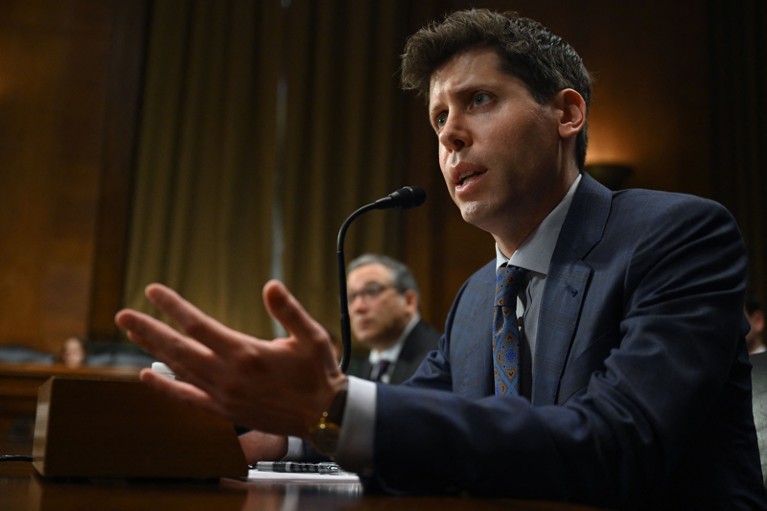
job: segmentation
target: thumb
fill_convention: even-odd
[[[281,281],[271,280],[263,288],[263,300],[269,314],[276,320],[293,336],[300,339],[315,339],[328,337],[326,330],[316,321],[309,314],[295,297],[289,291]]]

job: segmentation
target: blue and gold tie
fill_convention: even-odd
[[[494,326],[493,349],[495,389],[496,394],[519,394],[520,372],[520,333],[517,323],[516,311],[517,295],[523,282],[527,270],[516,266],[503,266],[497,270],[496,287],[496,294],[494,310]]]

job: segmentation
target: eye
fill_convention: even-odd
[[[387,285],[376,283],[372,283],[360,290],[352,292],[348,292],[347,297],[348,303],[353,303],[358,298],[362,298],[366,302],[373,300],[380,296],[385,291],[395,286],[391,285]]]
[[[447,112],[443,112],[439,114],[434,118],[434,124],[436,129],[439,130],[444,127],[447,121]]]
[[[485,104],[491,100],[490,94],[483,92],[479,92],[474,95],[472,99],[473,106],[481,106]]]

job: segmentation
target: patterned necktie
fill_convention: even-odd
[[[494,310],[494,327],[493,350],[495,389],[496,394],[519,394],[520,372],[520,332],[517,324],[516,311],[517,295],[523,282],[527,270],[514,266],[505,266],[498,269],[496,281],[496,296]]]
[[[388,360],[380,360],[376,365],[372,367],[370,375],[370,379],[373,381],[380,382],[382,378],[385,374],[391,362]]]

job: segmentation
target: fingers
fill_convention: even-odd
[[[221,374],[228,374],[226,362],[242,358],[243,349],[258,351],[260,341],[230,329],[205,314],[170,288],[159,284],[150,284],[145,291],[148,299],[176,325],[178,331],[165,323],[146,314],[131,310],[125,310],[118,313],[115,319],[117,325],[126,330],[130,340],[169,366],[178,378],[209,391],[215,386]]]
[[[117,313],[115,321],[118,326],[126,331],[129,338],[141,348],[151,353],[161,360],[172,359],[181,352],[194,347],[191,341],[166,324],[146,314],[132,310],[124,310]]]
[[[201,366],[208,367],[213,354],[211,350],[203,345],[181,334],[161,321],[139,312],[130,310],[119,311],[116,317],[116,324],[125,330],[130,340],[157,359],[166,363],[178,378],[190,381],[199,380],[195,376],[194,372],[205,375],[210,371],[201,370],[193,371]]]
[[[300,339],[312,339],[325,338],[327,334],[326,330],[312,318],[298,301],[280,281],[272,280],[265,285],[263,291],[263,299],[269,313],[275,319],[293,336]]]
[[[272,281],[265,285],[263,295],[268,312],[290,332],[290,337],[266,342],[229,329],[209,317],[169,288],[156,284],[147,287],[146,294],[150,301],[178,326],[178,331],[159,320],[134,310],[123,310],[116,315],[116,324],[127,331],[130,339],[170,367],[178,378],[173,381],[150,371],[142,371],[141,379],[160,392],[205,408],[228,419],[267,432],[300,435],[306,431],[306,416],[311,415],[312,421],[326,403],[340,374],[326,330],[312,318],[280,282]]]
[[[200,388],[190,384],[176,380],[172,380],[150,369],[143,369],[140,374],[140,379],[155,390],[169,397],[190,403],[190,404],[201,407],[219,415],[225,415],[225,413],[214,399]]]
[[[341,376],[336,355],[332,347],[332,341],[329,333],[321,324],[314,320],[298,301],[281,282],[272,280],[265,285],[263,291],[263,298],[270,315],[279,322],[297,342],[295,346],[297,351],[301,353],[301,358],[311,358],[310,367],[325,376],[336,377]],[[316,380],[312,385],[317,386]]]
[[[181,331],[217,352],[225,352],[235,346],[248,336],[228,328],[201,311],[173,290],[160,284],[150,284],[146,290],[146,296],[155,306],[177,325]]]

